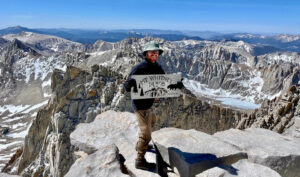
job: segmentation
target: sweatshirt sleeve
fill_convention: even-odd
[[[123,85],[124,85],[125,90],[128,92],[132,91],[131,90],[130,81],[132,79],[131,76],[135,74],[137,70],[136,66],[135,68],[134,66],[131,71]]]

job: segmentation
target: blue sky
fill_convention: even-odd
[[[243,32],[266,33],[287,33],[300,34],[300,0],[209,0],[205,1],[197,0],[111,0],[107,1],[95,0],[53,0],[49,1],[43,0],[3,0],[0,9],[0,28],[19,25],[32,28],[72,28],[95,29],[134,29],[132,28],[146,29],[193,30],[207,30],[225,32]]]

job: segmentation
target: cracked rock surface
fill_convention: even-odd
[[[162,159],[174,168],[175,173],[166,173],[170,177],[187,176],[187,171],[182,171],[183,168],[188,169],[192,172],[189,175],[200,177],[209,176],[256,176],[272,177],[281,176],[294,177],[300,174],[298,169],[300,153],[299,147],[300,143],[299,139],[282,135],[269,130],[257,128],[252,128],[244,130],[232,129],[226,131],[222,131],[211,135],[195,130],[185,130],[174,128],[164,128],[152,133],[152,138],[159,151],[162,156]],[[90,170],[93,163],[86,159],[92,159],[98,157],[95,163],[99,165],[110,159],[112,163],[108,165],[106,170],[112,170],[112,174],[117,174],[121,171],[122,161],[118,157],[122,155],[125,159],[125,165],[127,172],[130,176],[159,176],[157,173],[134,169],[134,160],[136,156],[135,145],[137,138],[138,127],[135,115],[131,113],[125,112],[106,111],[96,117],[94,121],[89,123],[82,123],[77,126],[74,132],[71,133],[71,142],[77,149],[77,151],[85,151],[86,155],[84,158],[78,158],[70,169],[69,173],[80,164],[82,169],[88,165]],[[156,162],[154,153],[146,152],[146,159],[152,162]],[[105,154],[100,152],[108,149],[109,153]],[[180,154],[179,159],[175,155]],[[94,171],[102,171],[99,168]],[[106,172],[103,172],[104,177]]]

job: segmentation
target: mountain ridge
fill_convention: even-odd
[[[224,33],[209,31],[191,31],[185,30],[181,31],[177,30],[170,30],[148,29],[130,29],[108,30],[101,29],[97,30],[95,29],[91,30],[77,29],[72,29],[56,28],[49,29],[45,28],[43,29],[39,28],[35,29],[26,28],[26,27],[17,26],[15,27],[10,27],[0,30],[0,35],[5,35],[11,33],[16,34],[24,31],[58,36],[75,42],[79,42],[85,44],[91,44],[95,43],[99,39],[109,42],[115,42],[120,41],[128,37],[135,37],[142,38],[150,35],[151,36],[161,38],[172,41],[187,39],[204,40],[213,40],[220,41],[224,40],[237,41],[241,40],[253,44],[258,44],[270,46],[284,50],[295,52],[300,52],[300,35],[284,34],[269,35],[250,33]]]

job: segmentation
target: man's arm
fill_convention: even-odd
[[[137,92],[137,87],[136,80],[130,77],[136,73],[137,69],[136,67],[133,67],[125,82],[124,83],[124,87],[127,92],[130,92],[132,87],[134,87],[134,92]]]
[[[133,89],[134,92],[138,92],[137,87],[136,80],[132,78],[129,77],[125,82],[124,85],[125,90],[128,92],[130,92],[132,87],[134,87],[134,91]]]

